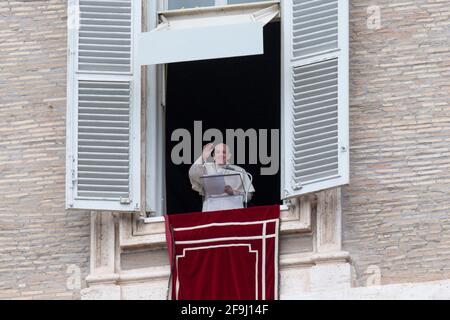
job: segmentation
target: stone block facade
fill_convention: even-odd
[[[0,1],[0,298],[17,298],[21,299],[42,298],[74,299],[79,298],[79,289],[69,290],[78,283],[70,284],[70,277],[80,273],[83,279],[88,273],[90,217],[84,212],[67,212],[64,207],[65,198],[65,125],[66,103],[66,54],[67,50],[66,27],[66,1],[52,0],[48,1]]]
[[[416,1],[351,1],[350,24],[350,82],[350,139],[351,143],[350,164],[351,184],[343,189],[343,247],[352,255],[358,285],[366,285],[367,278],[372,274],[370,266],[378,267],[381,275],[381,284],[444,279],[450,278],[450,57],[450,1]],[[366,22],[367,8],[375,4],[381,8],[381,29],[368,29]]]

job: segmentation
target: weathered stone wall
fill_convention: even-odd
[[[66,102],[66,0],[38,1],[12,1],[0,0],[0,298],[79,298],[79,289],[72,290],[66,286],[69,277],[77,274],[76,266],[80,268],[82,278],[86,278],[89,258],[89,217],[86,212],[70,213],[64,210],[65,186],[65,124]]]
[[[368,267],[373,265],[381,271],[381,284],[424,281],[450,278],[450,58],[450,0],[387,1],[353,0],[351,4],[351,80],[350,108],[351,166],[351,184],[343,190],[344,248],[350,252],[354,262],[358,285],[366,285]],[[378,5],[381,9],[381,30],[370,30],[366,24],[368,5]]]

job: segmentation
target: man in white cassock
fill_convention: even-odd
[[[202,211],[207,211],[218,210],[212,204],[211,199],[206,199],[204,192],[202,177],[212,175],[219,175],[217,174],[229,175],[224,177],[225,183],[224,194],[235,196],[241,195],[241,197],[246,202],[250,201],[255,190],[248,175],[244,169],[238,166],[229,164],[229,159],[231,158],[231,154],[229,148],[226,144],[221,143],[213,147],[212,142],[204,146],[201,156],[194,162],[189,171],[189,175],[193,190],[197,191],[203,198],[203,207]],[[226,207],[233,204],[224,201],[221,209],[224,210],[233,208],[231,207]],[[212,155],[213,157],[213,161],[207,161]],[[248,197],[244,199],[246,192]],[[236,174],[240,175],[240,179]]]

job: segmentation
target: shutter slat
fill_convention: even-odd
[[[81,5],[80,8],[82,8],[84,13],[85,12],[97,12],[101,11],[107,13],[124,13],[129,14],[130,10],[130,6],[109,6]]]
[[[299,124],[295,123],[305,119],[294,119],[294,128],[296,132],[302,132],[302,136],[309,135],[314,132],[318,132],[318,130],[325,130],[330,129],[337,126],[338,117],[334,116],[330,116],[325,120],[319,121],[314,123],[312,122],[308,122],[301,124]],[[336,130],[338,129],[334,129],[332,130]]]
[[[337,100],[338,99],[334,98],[333,99],[323,100],[317,103],[310,104],[306,106],[299,105],[294,107],[294,111],[293,115],[297,117],[302,116],[302,118],[308,118],[324,114],[325,113],[330,113],[337,110]]]
[[[96,186],[108,186],[112,188],[120,188],[125,192],[128,185],[128,179],[125,177],[124,179],[120,179],[116,177],[108,179],[104,178],[82,177],[79,178],[79,183],[80,185],[88,187],[89,185]]]
[[[121,192],[111,192],[111,191],[107,193],[105,192],[91,191],[89,192],[79,192],[79,197],[82,199],[89,199],[93,197],[98,198],[100,198],[104,200],[115,200],[118,198],[123,197],[127,197],[127,193]]]
[[[88,159],[86,160],[93,159],[104,159],[108,160],[119,159],[127,160],[128,162],[128,154],[126,153],[105,153],[99,152],[99,150],[96,151],[98,152],[80,152],[78,153],[78,157],[82,159]]]
[[[108,58],[123,58],[127,59],[131,57],[129,53],[121,51],[116,52],[112,51],[100,51],[93,50],[89,51],[79,51],[79,57],[89,57],[92,59],[99,59],[103,57]]]
[[[88,159],[86,160],[81,160],[79,161],[80,165],[101,165],[116,166],[120,166],[127,165],[128,161],[129,160],[101,160],[101,161],[97,159],[97,160]],[[112,178],[108,179],[106,180],[115,180]]]
[[[309,150],[310,152],[312,149],[316,149],[327,146],[335,145],[336,149],[338,148],[337,144],[338,140],[335,138],[324,137],[326,138],[318,139],[317,140],[307,143],[301,144],[297,144],[296,148],[299,150],[305,151]]]
[[[338,158],[338,151],[331,147],[331,151],[319,152],[315,152],[315,154],[313,155],[304,156],[300,156],[300,154],[304,154],[306,153],[294,152],[294,158],[296,162],[298,161],[302,161],[306,163],[324,158],[334,157]],[[323,147],[322,150],[324,150]]]
[[[296,171],[301,174],[302,173],[307,170],[314,170],[318,168],[322,168],[326,166],[334,165],[338,163],[338,157],[336,153],[336,156],[334,155],[327,157],[322,156],[318,159],[316,159],[309,161],[305,161],[305,159],[296,159],[294,160],[295,166]]]
[[[127,0],[108,0],[110,1],[102,0],[79,0],[80,6],[91,6],[110,7],[129,7],[130,5],[129,1]]]
[[[102,172],[121,172],[123,173],[128,172],[129,168],[126,166],[110,166],[100,165],[94,166],[96,165],[79,165],[79,173],[82,173],[83,171]]]
[[[87,107],[80,107],[80,109],[81,113],[96,114],[110,113],[113,114],[128,114],[128,109],[120,108],[100,107],[101,108]]]
[[[128,173],[102,173],[85,171],[85,172],[79,174],[79,178],[86,178],[97,179],[95,178],[102,179],[110,180],[119,179],[125,179],[128,177]]]
[[[333,170],[337,170],[338,168],[338,164],[336,161],[335,163],[327,164],[319,166],[311,166],[310,168],[299,170],[296,171],[296,177],[301,178],[307,176],[314,175]]]
[[[327,179],[328,180],[339,176],[339,170],[337,169],[330,169],[332,170],[327,170],[322,172],[309,174],[308,175],[300,176],[296,176],[296,178],[306,180],[304,181],[308,181],[311,183],[316,181],[319,180]]]
[[[307,132],[315,129],[318,127],[324,127],[333,126],[337,125],[337,119],[338,121],[337,113],[332,113],[334,114],[330,114],[334,117],[328,117],[328,115],[325,115],[325,120],[321,119],[320,121],[310,121],[303,119],[294,121],[294,128]],[[298,122],[299,124],[295,123]]]
[[[128,154],[128,148],[124,147],[116,147],[112,148],[109,146],[102,145],[94,146],[89,146],[79,145],[78,151],[83,152],[101,152],[106,154],[107,153],[119,153]]]
[[[96,25],[82,24],[84,25],[80,26],[80,31],[85,32],[102,32],[111,34],[116,32],[123,33],[130,33],[131,31],[131,27],[121,26],[108,26],[108,27]]]
[[[78,188],[79,190],[84,192],[97,191],[103,191],[101,192],[108,191],[115,191],[124,192],[124,193],[128,192],[128,186],[121,186],[101,185],[91,185],[79,184]]]
[[[101,127],[103,128],[91,127],[79,127],[79,128],[78,132],[83,133],[102,133],[109,134],[113,133],[124,134],[128,134],[128,128],[121,128],[123,127],[117,128],[109,128]]]
[[[333,130],[319,129],[316,131],[311,133],[303,132],[294,134],[294,142],[300,144],[298,145],[303,145],[323,140],[333,139],[338,136],[337,135],[337,130],[336,126],[332,126],[334,127],[329,128]]]

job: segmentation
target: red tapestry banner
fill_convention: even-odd
[[[167,245],[171,262],[171,299],[176,300],[272,300],[278,298],[278,237],[280,209],[279,205],[229,210],[172,215],[165,215]]]

